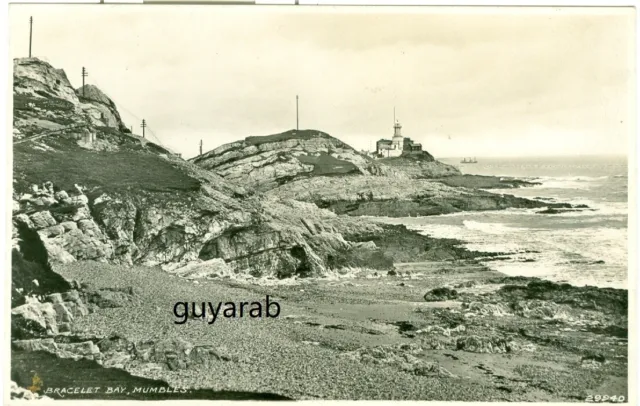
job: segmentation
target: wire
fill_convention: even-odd
[[[155,143],[172,153],[175,154],[173,150],[164,145],[159,138],[151,128],[147,124],[145,134],[145,136],[148,131],[153,138]],[[139,121],[142,121],[142,119],[128,109],[121,103],[117,103],[114,101],[117,109],[121,109]],[[95,84],[109,99],[113,101],[107,94],[102,91],[102,87],[99,82],[92,75],[92,80]]]

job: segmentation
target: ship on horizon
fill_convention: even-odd
[[[460,163],[465,164],[474,164],[478,162],[475,157],[472,159],[462,158],[464,159],[460,161]]]

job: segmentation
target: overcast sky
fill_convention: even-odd
[[[205,150],[252,135],[266,135],[295,128],[295,95],[300,94],[300,128],[320,129],[360,149],[368,149],[378,139],[392,137],[393,109],[403,126],[403,134],[419,142],[436,157],[607,154],[626,154],[627,140],[633,130],[634,9],[581,9],[523,8],[499,9],[404,8],[254,7],[196,6],[10,5],[12,57],[28,56],[28,16],[34,16],[33,54],[65,70],[74,87],[80,86],[82,65],[90,72],[86,82],[99,86],[118,106],[125,122],[138,133],[142,117],[164,145],[189,157],[197,154],[199,141],[203,139]]]

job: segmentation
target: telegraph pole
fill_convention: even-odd
[[[82,96],[85,97],[85,77],[88,76],[88,72],[86,71],[85,67],[82,67]]]
[[[147,126],[145,119],[143,119],[141,124],[142,130],[142,135],[144,139],[145,137],[145,129]]]
[[[204,154],[203,153],[203,142],[201,138],[200,143],[200,148],[199,146],[200,155]]]
[[[29,58],[31,58],[32,54],[32,31],[33,21],[33,17],[30,17],[30,28],[29,45]]]
[[[299,113],[298,102],[299,98],[297,94],[296,97],[296,130],[299,130]]]

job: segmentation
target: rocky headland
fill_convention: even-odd
[[[188,389],[193,398],[328,398],[490,400],[574,400],[606,386],[626,390],[626,291],[569,287],[521,278],[505,279],[478,263],[479,258],[495,255],[464,250],[456,240],[439,240],[396,226],[384,225],[358,217],[364,215],[388,216],[431,215],[458,211],[521,208],[575,209],[568,205],[531,200],[481,190],[506,184],[527,186],[516,181],[469,177],[427,155],[389,160],[373,160],[326,133],[314,130],[291,131],[229,143],[188,161],[147,140],[129,133],[113,101],[95,85],[73,90],[64,72],[37,58],[14,60],[14,121],[12,237],[12,379],[17,382],[14,396],[31,397],[34,377],[29,372],[42,363],[51,375],[68,360],[82,361],[82,367],[93,382],[112,379],[111,368],[123,372],[118,378],[126,381],[145,378]],[[171,310],[175,301],[244,298],[266,294],[276,297],[286,306],[280,319],[220,324],[213,329],[194,320],[181,327],[172,323]]]

